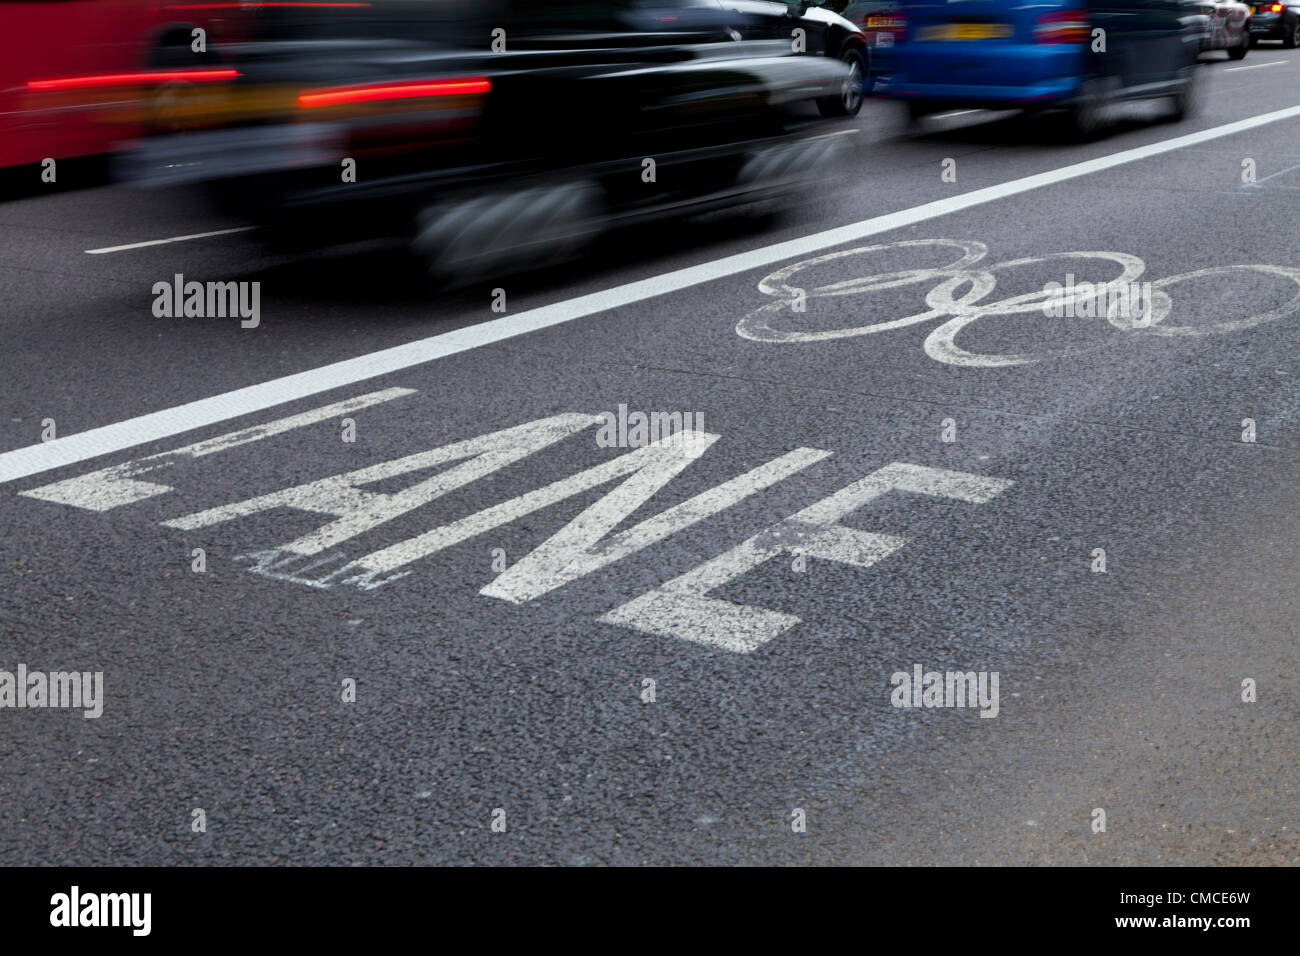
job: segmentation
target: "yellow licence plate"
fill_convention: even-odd
[[[905,25],[905,21],[902,21],[887,17],[868,17],[866,24],[867,28],[891,28],[900,27]]]
[[[1010,25],[1002,24],[944,24],[924,28],[919,33],[919,39],[924,41],[949,40],[975,40],[1009,38],[1013,36],[1013,31]]]

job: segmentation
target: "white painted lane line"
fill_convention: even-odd
[[[0,484],[260,411],[265,409],[655,297],[768,266],[1047,186],[1300,116],[1299,105],[1104,156],[855,223],[708,262],[371,353],[43,443],[0,454]]]
[[[251,231],[257,227],[254,226],[244,226],[227,229],[219,230],[196,234],[145,241],[116,246],[85,250],[87,254],[95,255],[113,253],[147,247],[207,238]]]
[[[1245,70],[1250,70],[1280,65],[1285,64],[1292,61],[1284,60],[1280,60],[1263,63],[1244,66],[1225,68],[1223,72],[1233,72]]]

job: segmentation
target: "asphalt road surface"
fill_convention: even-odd
[[[1162,104],[1133,105],[1107,137],[1067,146],[1055,120],[969,112],[906,131],[891,103],[873,99],[855,121],[860,147],[822,187],[775,223],[734,217],[625,234],[574,265],[432,295],[399,251],[373,245],[310,255],[278,250],[179,196],[109,186],[32,195],[0,204],[0,521],[0,670],[102,672],[101,716],[54,708],[0,709],[0,862],[33,864],[1300,863],[1300,696],[1294,656],[1300,629],[1300,53],[1265,44],[1240,63],[1209,61],[1203,112],[1180,125],[1161,121]],[[188,280],[260,282],[260,320],[156,317],[153,285]],[[1123,279],[1148,290],[1146,315],[1044,315],[1044,286]],[[897,672],[983,674],[982,707],[898,706]],[[610,447],[601,414],[691,413],[694,433],[652,446]]]

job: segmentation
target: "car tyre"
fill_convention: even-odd
[[[596,181],[580,180],[486,193],[433,203],[418,213],[411,247],[416,256],[424,260],[430,278],[446,286],[461,285],[497,271],[540,267],[565,261],[584,251],[601,231],[607,219],[603,191]]]
[[[1284,35],[1282,41],[1282,47],[1289,49],[1293,49],[1300,45],[1300,17],[1297,17],[1291,28],[1290,32]]]
[[[1248,26],[1243,28],[1240,41],[1236,46],[1231,48],[1227,51],[1228,55],[1231,60],[1241,60],[1246,56],[1251,46],[1251,39]]]
[[[1202,81],[1201,72],[1197,64],[1193,63],[1183,70],[1185,80],[1181,88],[1173,97],[1173,107],[1172,120],[1181,121],[1196,114],[1200,105]]]
[[[843,50],[839,59],[850,67],[851,73],[845,79],[844,84],[839,94],[818,99],[817,104],[822,115],[828,117],[840,117],[855,116],[860,112],[870,81],[865,53],[854,46]]]
[[[1072,128],[1077,137],[1082,140],[1090,139],[1100,133],[1109,124],[1111,113],[1111,91],[1113,84],[1099,78],[1086,81],[1081,87],[1080,95],[1070,110]]]
[[[915,131],[919,128],[922,121],[928,116],[938,111],[938,107],[929,101],[919,100],[903,100],[904,121],[907,129]]]

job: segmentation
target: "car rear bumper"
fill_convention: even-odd
[[[955,107],[1011,108],[1062,105],[1076,99],[1083,81],[1083,77],[1063,77],[1030,85],[975,85],[944,83],[911,83],[904,77],[896,77],[888,92],[889,96],[901,99],[947,104]]]
[[[1252,18],[1250,25],[1250,31],[1252,38],[1279,39],[1284,36],[1284,22],[1281,14],[1255,14]]]
[[[1087,53],[1083,44],[1037,45],[977,41],[966,43],[908,43],[897,49],[891,59],[894,67],[890,95],[906,99],[920,99],[994,108],[1000,105],[1015,107],[1038,104],[1047,105],[1071,99],[1077,95],[1087,72]]]

